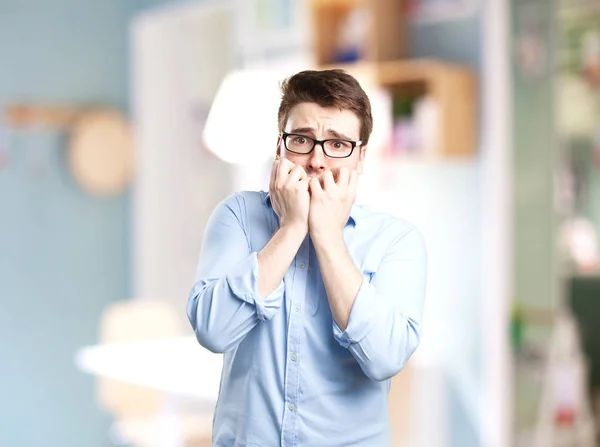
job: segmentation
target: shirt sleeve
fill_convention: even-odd
[[[201,345],[213,352],[226,352],[239,344],[250,330],[262,321],[271,319],[281,307],[284,288],[283,282],[268,296],[261,298],[258,292],[258,267],[257,253],[251,251],[240,203],[244,198],[237,195],[232,195],[220,203],[213,212],[207,224],[203,239],[195,282],[189,295],[187,310],[188,318]]]
[[[334,320],[333,325],[334,338],[343,346],[349,349],[367,376],[376,381],[388,380],[400,371],[419,344],[426,285],[427,257],[425,245],[421,234],[413,228],[399,237],[391,244],[378,269],[369,282],[364,280],[354,301],[346,330],[342,331]]]

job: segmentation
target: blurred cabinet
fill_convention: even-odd
[[[435,103],[436,115],[435,144],[432,152],[435,157],[473,156],[477,147],[477,84],[475,75],[469,67],[449,63],[439,60],[417,60],[407,58],[406,20],[401,1],[383,0],[310,0],[313,38],[313,52],[316,65],[323,68],[343,68],[360,79],[368,79],[387,90],[394,100],[411,101],[426,96]],[[353,41],[345,42],[352,34],[349,30],[355,31],[359,35],[349,38]]]
[[[476,92],[476,80],[471,70],[462,66],[434,60],[411,60],[407,59],[378,62],[361,62],[350,64],[340,64],[335,67],[343,68],[360,78],[369,79],[389,92],[394,100],[415,100],[421,97],[429,97],[436,105],[436,136],[432,156],[437,157],[461,157],[474,155],[477,147]]]
[[[313,45],[317,65],[326,65],[336,62],[336,47],[340,42],[340,38],[345,31],[350,34],[357,31],[353,22],[348,20],[351,14],[360,12],[361,19],[367,22],[363,30],[363,41],[361,45],[362,58],[371,61],[383,61],[400,59],[406,55],[405,15],[402,9],[402,1],[391,0],[310,0],[311,16],[313,23]]]

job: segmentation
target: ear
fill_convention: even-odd
[[[356,170],[359,175],[363,174],[363,169],[365,158],[367,147],[368,146],[361,146],[360,149],[358,162]]]
[[[278,136],[276,150],[276,156],[280,156],[281,154],[281,140],[282,142],[281,136]]]

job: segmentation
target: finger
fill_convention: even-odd
[[[284,166],[284,167],[288,169],[288,174],[296,165],[288,159],[284,158],[281,158],[280,160],[280,164]]]
[[[349,177],[348,188],[348,194],[350,198],[351,198],[353,202],[356,197],[357,188],[358,184],[358,172],[354,170],[350,173]]]
[[[322,176],[323,188],[325,190],[331,190],[335,185],[332,172],[329,170],[324,172]]]
[[[291,171],[287,179],[286,184],[291,184],[296,183],[301,180],[307,177],[306,173],[303,167],[299,165],[296,165]]]
[[[305,169],[303,168],[305,167],[302,167],[300,180],[304,180],[309,179],[308,174],[307,174]]]
[[[299,181],[300,186],[302,190],[308,190],[309,188],[309,182],[310,180],[307,176]]]
[[[286,183],[288,175],[295,165],[287,159],[280,159],[279,164],[277,171],[275,185],[278,187],[282,187]]]
[[[339,175],[340,169],[341,168],[331,168],[330,170],[332,174],[334,182],[337,183]]]
[[[323,191],[320,183],[319,178],[314,177],[309,180],[309,189],[312,197],[316,197],[320,195]]]
[[[274,189],[279,165],[279,160],[280,159],[276,158],[273,163],[272,165],[270,177],[269,188],[272,191]]]
[[[348,169],[349,168],[343,167],[339,169],[338,177],[336,183],[337,185],[342,187],[347,188],[349,183],[350,177],[350,173]]]

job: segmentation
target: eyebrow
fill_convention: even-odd
[[[332,129],[329,129],[325,132],[337,139],[347,140],[350,141],[354,141],[353,139]],[[315,129],[310,127],[300,127],[302,128],[298,128],[292,129],[290,133],[305,133],[312,134],[314,137],[315,131]]]

